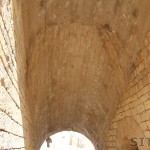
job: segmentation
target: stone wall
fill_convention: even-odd
[[[135,137],[140,138],[150,138],[150,66],[149,68],[150,60],[150,33],[149,31],[144,42],[144,45],[135,58],[134,63],[131,68],[131,72],[130,81],[126,89],[122,98],[122,101],[117,110],[116,114],[113,119],[110,129],[106,134],[106,136],[104,144],[105,149],[114,150],[120,148],[122,148],[123,144],[123,139],[126,138],[130,140]],[[144,142],[146,142],[144,146],[140,146],[140,141],[137,141],[139,149],[148,149],[148,144],[145,140]]]
[[[21,19],[21,4],[15,1],[4,0],[0,0],[0,149],[25,149],[25,141],[28,142],[28,140],[24,140],[28,135],[30,131],[31,122],[30,113],[26,106],[25,96],[26,62],[26,57],[23,38],[23,31]],[[32,144],[27,144],[30,145]]]
[[[38,0],[31,1],[21,0],[0,0],[0,149],[25,149],[25,144],[27,150],[40,148],[42,141],[46,138],[47,134],[60,130],[75,129],[91,136],[91,137],[98,147],[102,148],[103,135],[107,135],[104,140],[103,149],[113,149],[122,148],[124,139],[130,140],[135,137],[150,137],[150,75],[149,71],[150,55],[150,33],[147,34],[143,47],[134,58],[132,66],[131,63],[132,55],[136,53],[144,33],[149,25],[149,14],[144,12],[149,9],[149,1],[143,5],[141,3],[126,5],[130,2],[126,1],[119,6],[119,12],[110,17],[114,9],[109,13],[107,18],[106,13],[113,6],[106,0],[101,3],[97,3],[97,0],[87,1],[84,5],[83,1],[73,1],[69,4],[61,2],[57,0],[52,3],[46,3],[46,1]],[[118,108],[109,131],[104,134],[117,107],[122,93],[124,93],[121,103]],[[131,66],[130,70],[130,81],[125,91],[128,75],[128,66]],[[97,6],[98,7],[95,21],[91,19]],[[140,150],[148,148],[146,146],[140,147],[139,145]],[[116,14],[119,19],[113,19]],[[112,5],[116,7],[115,0]],[[136,22],[133,18],[137,18],[137,27]],[[63,10],[67,10],[65,16]],[[135,8],[140,6],[139,11]],[[130,11],[130,17],[127,16]]]

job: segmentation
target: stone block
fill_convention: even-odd
[[[149,79],[147,74],[146,76],[143,77],[142,82],[144,87],[149,83]]]
[[[132,111],[132,114],[133,116],[138,114],[138,112],[139,114],[138,109],[134,108],[130,111]]]
[[[145,108],[143,104],[141,104],[137,106],[133,109],[137,109],[135,110],[139,113],[141,113],[145,111]]]
[[[128,109],[130,110],[127,110],[125,113],[127,117],[128,115],[128,117],[132,115],[132,110]]]
[[[146,121],[148,121],[150,118],[149,112],[147,111],[145,111],[141,113],[141,118],[143,122]]]
[[[142,121],[141,116],[142,115],[138,114],[132,117],[139,123],[143,122]]]
[[[115,129],[118,127],[117,122],[113,122],[112,124],[112,128]]]
[[[140,99],[140,103],[142,103],[148,100],[149,98],[149,93],[147,93],[143,95],[138,99]]]
[[[142,58],[140,53],[137,57],[135,64],[137,66],[142,62],[143,58]]]
[[[148,85],[146,86],[138,92],[138,97],[140,97],[145,94],[149,92],[149,86]]]
[[[141,79],[139,82],[138,80],[138,88],[140,91],[143,87],[143,83]]]
[[[145,38],[144,42],[145,46],[148,46],[149,42],[147,38]]]
[[[132,89],[132,93],[133,95],[137,93],[138,91],[138,86],[136,84]]]
[[[142,122],[141,124],[140,122],[140,126],[144,132],[145,131],[147,130],[147,126],[146,122]]]
[[[145,131],[144,134],[146,138],[150,138],[150,131]]]
[[[150,131],[150,120],[149,120],[147,121],[146,122],[147,126]]]
[[[146,110],[150,109],[150,100],[146,101],[144,103],[145,110]]]
[[[124,107],[124,111],[130,110],[129,109],[129,105],[125,105]]]

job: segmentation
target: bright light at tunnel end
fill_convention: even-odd
[[[63,132],[59,132],[51,136],[50,135],[51,142],[48,144],[50,144],[48,148],[47,145],[48,147],[46,140],[44,141],[43,145],[42,145],[40,150],[95,150],[94,146],[90,140],[83,135],[77,132],[71,131],[61,131]]]

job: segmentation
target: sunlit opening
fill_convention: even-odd
[[[59,132],[46,139],[42,146],[40,150],[95,150],[94,146],[93,145],[90,140],[83,135],[79,133],[71,131],[62,131],[64,132]]]

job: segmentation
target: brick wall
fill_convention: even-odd
[[[141,136],[145,138],[150,138],[150,66],[149,68],[150,60],[150,33],[149,31],[144,42],[144,45],[135,58],[134,62],[131,68],[131,74],[129,83],[126,89],[122,98],[122,101],[118,108],[115,116],[114,117],[109,131],[106,132],[106,135],[104,145],[104,149],[114,150],[119,148],[120,145],[118,144],[121,138],[121,136],[117,136],[123,132],[124,136],[126,134],[130,141],[130,138],[134,138],[134,136],[138,136],[139,137]],[[122,124],[120,127],[120,122],[122,122]],[[132,123],[130,122],[135,122],[136,123]],[[137,124],[135,125],[132,124]],[[129,128],[127,127],[130,126]],[[139,135],[137,134],[140,133]]]
[[[32,129],[30,128],[32,123],[30,113],[27,108],[25,97],[26,69],[26,55],[24,45],[23,32],[21,18],[21,2],[16,4],[16,1],[0,0],[0,149],[25,149],[25,142],[31,147],[33,146],[29,143],[29,139],[31,141],[34,139],[26,138],[30,134],[32,134]]]

